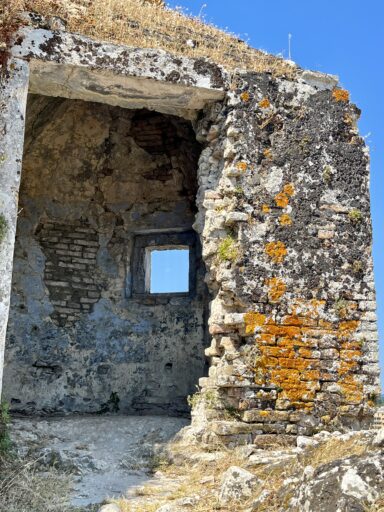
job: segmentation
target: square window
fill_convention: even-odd
[[[194,298],[196,291],[196,251],[198,242],[195,232],[191,231],[178,232],[139,234],[135,237],[130,271],[127,276],[126,296],[147,301],[149,295],[153,295],[153,301],[157,301],[156,296],[163,295],[159,300],[165,300],[166,295],[176,294],[182,297],[187,301]]]
[[[184,293],[189,292],[189,259],[190,255],[189,247],[176,247],[172,248],[168,246],[166,247],[157,247],[148,249],[147,262],[147,283],[149,283],[149,291],[151,294],[164,293]]]

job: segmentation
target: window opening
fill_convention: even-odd
[[[149,290],[151,294],[160,293],[181,293],[189,292],[189,247],[183,247],[169,248],[169,246],[164,248],[151,248],[147,254],[147,278],[149,282]]]

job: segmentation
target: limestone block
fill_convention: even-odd
[[[236,466],[231,466],[223,475],[219,498],[221,504],[225,504],[231,501],[241,501],[252,496],[257,486],[261,484],[261,481],[254,475],[248,471]]]
[[[234,224],[240,222],[247,222],[249,217],[246,213],[233,211],[234,212],[230,212],[226,215],[225,222],[228,225]]]
[[[241,327],[245,325],[244,313],[232,313],[230,314],[225,315],[224,320],[224,324],[227,326],[232,326]]]

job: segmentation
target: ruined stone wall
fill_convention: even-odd
[[[146,111],[127,110],[100,104],[30,95],[27,110],[23,170],[15,253],[11,310],[8,327],[4,384],[4,396],[14,410],[28,412],[93,412],[118,409],[123,412],[185,413],[187,409],[186,396],[194,391],[198,380],[205,372],[204,347],[206,343],[206,294],[203,269],[197,243],[191,230],[195,213],[196,171],[199,148],[190,124],[178,118]],[[187,296],[138,294],[132,288],[132,260],[138,240],[145,236],[154,243],[161,234],[170,232],[176,237],[185,236],[195,251],[195,288]]]
[[[21,30],[11,52],[17,61],[29,61],[30,92],[98,102],[92,112],[70,113],[77,103],[59,99],[31,101],[27,124],[26,153],[34,158],[24,165],[24,190],[28,190],[20,208],[12,316],[10,321],[7,387],[17,386],[26,403],[30,387],[34,396],[66,397],[60,407],[69,408],[92,395],[90,409],[99,396],[98,409],[105,405],[127,374],[149,405],[156,390],[170,389],[167,338],[189,341],[177,355],[190,390],[198,373],[189,369],[203,367],[204,325],[208,323],[212,341],[206,351],[210,364],[209,375],[199,380],[202,390],[194,399],[192,435],[206,441],[218,440],[227,444],[252,442],[258,434],[310,434],[319,429],[333,429],[345,424],[357,428],[370,422],[379,388],[378,345],[371,253],[368,153],[356,127],[359,110],[349,102],[348,93],[338,87],[335,77],[304,71],[286,62],[278,77],[266,72],[232,74],[204,59],[179,58],[164,52],[104,44],[73,34],[37,28]],[[103,103],[133,109],[144,107],[194,120],[198,141],[204,145],[198,168],[197,214],[193,227],[200,235],[203,257],[208,271],[204,278],[213,297],[207,322],[204,317],[202,280],[197,279],[196,300],[183,305],[173,298],[169,300],[167,322],[163,321],[164,307],[154,301],[135,296],[130,261],[133,249],[132,230],[142,236],[149,231],[176,228],[189,231],[196,212],[191,204],[195,189],[189,178],[190,134],[175,145],[183,162],[169,169],[152,137],[168,129],[160,124],[145,140],[148,123],[131,110],[114,110]],[[0,174],[0,185],[15,193],[7,212],[12,230],[15,223],[18,163],[16,158],[9,179]],[[73,117],[64,131],[59,122],[44,136],[46,122],[56,112]],[[148,337],[156,357],[148,363],[155,378],[148,379],[141,340]],[[120,342],[126,335],[130,341],[132,362],[124,367]],[[11,99],[17,88],[9,81],[9,95],[4,99],[8,114],[17,111]],[[0,317],[2,331],[7,319],[7,284]],[[6,147],[11,149],[22,127],[19,121],[17,134],[12,132]],[[53,141],[54,151],[38,141],[42,136]],[[64,374],[69,360],[77,367],[75,373]],[[7,253],[4,269],[8,279],[11,259]],[[188,125],[179,121],[177,128],[178,138]],[[34,180],[27,166],[40,174]],[[87,122],[84,134],[77,130]],[[13,245],[11,233],[6,243]],[[159,393],[153,401],[160,404]]]
[[[356,427],[363,425],[372,417],[375,399],[379,391],[378,343],[371,252],[368,154],[362,138],[358,136],[356,126],[359,110],[349,102],[348,92],[337,88],[333,78],[305,71],[297,82],[273,78],[267,74],[243,74],[234,78],[225,105],[209,111],[200,125],[199,138],[208,144],[200,158],[198,203],[200,208],[196,226],[203,239],[203,254],[208,267],[207,281],[215,297],[211,305],[210,326],[212,345],[206,352],[210,359],[209,377],[201,379],[202,393],[196,397],[193,427],[204,440],[212,440],[212,435],[227,443],[251,442],[257,434],[310,434],[319,429],[338,428],[341,423]]]

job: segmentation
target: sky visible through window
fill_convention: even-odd
[[[151,251],[151,268],[150,293],[164,293],[189,292],[189,249],[167,249],[165,250],[155,250]]]

